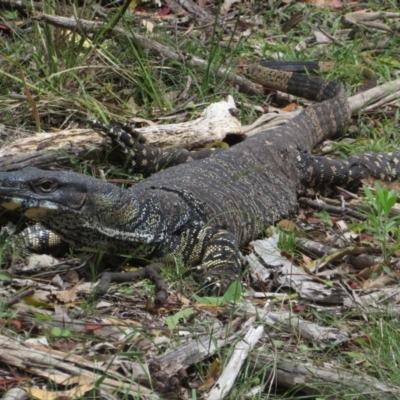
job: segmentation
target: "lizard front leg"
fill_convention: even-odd
[[[176,251],[169,256],[170,257],[177,253],[182,255],[183,261],[192,266],[183,275],[184,277],[193,273],[196,279],[202,283],[201,289],[214,295],[220,295],[224,293],[234,281],[239,279],[241,268],[240,253],[234,236],[231,232],[206,226],[202,228],[190,229],[182,234],[179,246]]]
[[[229,232],[210,227],[190,228],[177,235],[172,236],[167,242],[160,245],[151,258],[153,263],[172,262],[182,260],[187,266],[196,265],[187,270],[182,276],[194,274],[196,279],[202,283],[201,289],[213,295],[221,295],[228,289],[231,284],[239,279],[241,268],[240,253],[234,235]],[[106,293],[111,282],[126,282],[136,280],[145,277],[149,277],[149,268],[155,268],[151,264],[146,267],[132,273],[116,272],[107,272],[103,274],[96,290],[96,296]],[[167,298],[166,286],[159,273],[152,272],[151,278],[156,284],[156,296],[155,300],[157,304],[163,303]]]
[[[118,122],[114,122],[109,126],[104,125],[96,121],[87,121],[93,128],[99,130],[110,137],[124,155],[128,163],[133,167],[135,171],[147,176],[166,168],[180,164],[209,157],[209,156],[223,149],[206,149],[198,151],[189,151],[182,148],[166,149],[163,150],[151,145],[146,144],[146,139],[128,124]]]

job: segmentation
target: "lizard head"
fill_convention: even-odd
[[[66,241],[75,246],[86,249],[107,249],[112,241],[119,250],[118,242],[145,243],[154,240],[154,235],[150,235],[146,223],[136,229],[132,229],[131,225],[136,226],[139,213],[139,203],[137,198],[132,192],[102,180],[73,172],[59,171],[47,171],[31,167],[9,172],[0,172],[0,207],[22,213],[34,221],[42,223],[46,228],[58,234]],[[142,200],[146,203],[148,199]]]
[[[124,250],[123,243],[150,243],[163,240],[165,235],[165,224],[157,211],[160,205],[156,190],[145,190],[139,193],[124,189],[105,181],[77,173],[62,171],[48,171],[35,168],[26,168],[21,170],[6,172],[0,172],[0,207],[22,213],[34,221],[42,223],[46,228],[56,233],[69,243],[85,249],[99,249]],[[183,218],[179,215],[178,221]]]
[[[73,213],[83,211],[85,206],[100,188],[97,180],[87,176],[71,172],[61,171],[48,171],[35,168],[25,168],[20,170],[8,172],[0,172],[0,205],[4,208],[21,212],[30,218],[37,221],[41,221],[49,215],[53,214],[69,212]],[[114,188],[116,186],[102,182],[102,190],[104,190],[104,185],[109,185]]]
[[[63,211],[69,209],[79,209],[85,201],[86,195],[86,187],[78,182],[74,181],[72,174],[64,172],[46,171],[35,168],[26,168],[20,170],[0,173],[0,205],[6,209],[19,211],[26,214],[34,220],[39,220],[46,214],[53,211]]]

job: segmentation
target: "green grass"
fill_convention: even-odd
[[[234,71],[243,56],[246,61],[279,56],[283,60],[335,60],[338,68],[324,76],[344,82],[349,94],[355,93],[364,80],[359,67],[369,61],[368,67],[375,72],[380,84],[399,76],[399,37],[360,26],[352,32],[353,38],[349,41],[346,34],[338,34],[344,29],[350,29],[344,18],[345,13],[352,11],[350,7],[340,13],[312,7],[306,7],[307,17],[288,32],[282,32],[281,25],[304,6],[298,2],[289,3],[283,10],[281,1],[258,3],[254,2],[252,12],[242,2],[231,23],[225,25],[216,20],[209,23],[207,28],[197,27],[187,34],[188,26],[172,29],[169,23],[156,23],[152,38],[170,47],[208,60],[206,70],[189,68],[184,59],[175,62],[157,57],[140,47],[133,38],[136,32],[146,34],[141,24],[142,18],[129,11],[122,16],[114,9],[103,32],[88,37],[29,19],[30,33],[20,30],[0,43],[0,50],[3,57],[0,66],[0,122],[4,125],[32,132],[79,125],[82,119],[97,117],[108,123],[111,119],[127,120],[138,117],[154,120],[181,107],[189,98],[193,104],[210,103],[232,93],[241,112],[242,124],[252,123],[259,115],[243,104],[259,105],[263,99],[241,93],[215,74],[218,67],[228,66]],[[362,316],[349,313],[339,316],[308,307],[301,316],[325,326],[340,327],[352,334],[351,344],[321,350],[303,339],[276,329],[267,328],[263,340],[267,351],[280,357],[294,357],[294,362],[326,363],[335,362],[349,371],[373,376],[390,385],[400,386],[400,332],[395,318],[383,317],[372,308],[365,310],[369,322],[364,321]],[[334,156],[342,157],[365,151],[391,151],[398,148],[400,141],[398,133],[399,114],[397,109],[383,109],[367,114],[360,111],[342,137],[353,139],[351,144],[340,141],[334,145]],[[260,369],[247,360],[227,399],[243,398],[256,385],[265,385],[265,389],[251,399],[356,399],[348,388],[332,385],[324,395],[305,395],[300,384],[294,391],[278,387],[269,380],[274,366],[269,364]],[[132,311],[137,321],[146,320],[149,326],[160,328],[157,333],[147,335],[146,339],[153,344],[166,326],[164,317],[176,315],[182,306],[179,302],[160,312],[161,316],[157,320],[154,310],[142,312],[140,301],[150,303],[153,287],[149,282],[126,286],[118,285],[118,293],[125,298],[141,298],[135,303],[122,304],[121,311]],[[0,317],[2,330],[8,334],[23,337],[47,336],[52,345],[57,341],[82,343],[99,340],[92,334],[82,335],[65,330],[50,330],[43,328],[21,331],[6,323],[17,317],[13,310],[1,310]],[[212,334],[212,323],[224,323],[228,328],[236,316],[231,314],[214,317],[211,311],[197,310],[180,323],[179,328],[195,337],[202,328]],[[84,8],[54,0],[44,2],[44,13],[59,15],[78,15],[93,20],[95,12],[90,2]],[[171,288],[190,297],[194,286],[180,278],[183,266],[178,261],[176,266],[165,270],[164,275]],[[394,1],[367,1],[363,6],[371,9],[400,12],[398,2]],[[281,234],[280,248],[295,257],[301,256],[294,245],[294,233]],[[317,44],[313,33],[317,26],[336,38],[338,42],[321,46]],[[263,25],[249,25],[251,36],[238,38],[247,28],[241,17],[259,16]],[[97,160],[78,167],[79,161],[74,159],[71,164],[82,172],[91,173],[98,170]],[[15,23],[26,20],[19,12],[0,10],[0,16]],[[74,313],[93,317],[97,315],[96,304],[74,308]],[[214,358],[194,367],[201,378],[207,375]],[[131,35],[115,37],[108,31],[115,22]],[[229,347],[217,352],[222,364],[229,358]],[[179,98],[189,79],[191,83],[186,98]],[[185,119],[195,118],[200,110],[185,113]],[[174,345],[180,345],[181,339],[170,330]],[[160,344],[151,349],[163,353],[168,345]],[[125,177],[126,172],[113,169],[112,176]],[[136,350],[129,337],[126,353]],[[321,222],[328,221],[327,216],[321,213]],[[194,391],[191,398],[199,398],[200,394]],[[215,16],[221,15],[217,6]],[[296,303],[287,303],[288,308]]]

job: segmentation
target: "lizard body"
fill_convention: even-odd
[[[180,149],[162,151],[135,140],[123,129],[109,129],[110,136],[123,145],[124,151],[138,170],[153,175],[129,189],[122,189],[109,183],[72,172],[44,171],[34,168],[0,173],[0,203],[3,207],[20,211],[57,234],[68,243],[79,248],[141,257],[149,261],[182,259],[185,264],[194,267],[201,279],[215,290],[222,292],[239,277],[241,269],[239,247],[258,237],[264,228],[297,211],[297,195],[300,188],[315,187],[356,182],[367,175],[383,175],[388,179],[398,178],[400,174],[398,165],[399,155],[358,155],[348,160],[342,161],[310,156],[311,151],[316,144],[342,129],[350,120],[350,111],[345,92],[341,84],[299,74],[273,70],[254,64],[247,71],[256,81],[269,87],[321,102],[307,108],[285,125],[256,135],[226,150],[191,152]]]

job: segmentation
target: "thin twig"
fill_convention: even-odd
[[[19,302],[22,298],[32,296],[35,292],[35,290],[33,289],[27,289],[9,298],[4,302],[0,308],[6,309],[10,307],[10,306]]]

